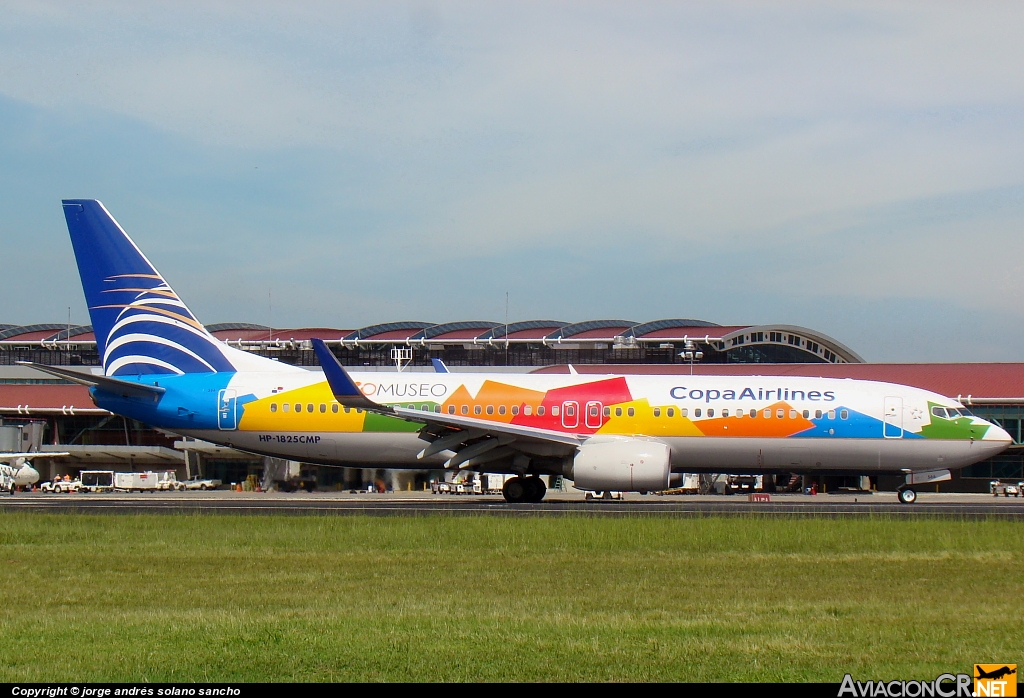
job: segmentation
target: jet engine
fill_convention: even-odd
[[[574,459],[571,476],[577,489],[599,491],[658,491],[668,488],[670,473],[670,448],[661,442],[638,439],[618,439],[609,441],[589,442],[580,447]]]

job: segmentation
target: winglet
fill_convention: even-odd
[[[436,373],[449,373],[449,370],[443,361],[439,358],[432,358],[431,361]]]
[[[368,399],[354,382],[334,355],[321,339],[313,338],[311,342],[332,392],[339,403],[345,406],[376,411],[390,411],[389,407],[381,405]]]

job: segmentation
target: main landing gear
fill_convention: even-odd
[[[904,504],[913,504],[916,500],[917,496],[916,491],[908,487],[904,487],[897,490],[897,493],[899,501]]]
[[[503,496],[508,503],[537,503],[541,502],[546,493],[546,486],[539,476],[522,477],[517,476],[506,481],[503,488]]]

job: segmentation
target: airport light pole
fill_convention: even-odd
[[[695,361],[700,361],[704,355],[702,351],[696,351],[696,346],[694,342],[690,340],[686,340],[684,347],[684,351],[680,352],[679,356],[688,361],[690,365],[690,375],[693,376],[693,366]]]

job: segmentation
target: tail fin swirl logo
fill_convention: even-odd
[[[118,313],[106,341],[103,357],[104,370],[107,375],[150,373],[195,373],[233,370],[214,338],[205,330],[175,293],[158,274],[122,274],[103,279],[110,286],[102,291],[112,301],[125,301],[104,304],[101,308],[118,309]]]

